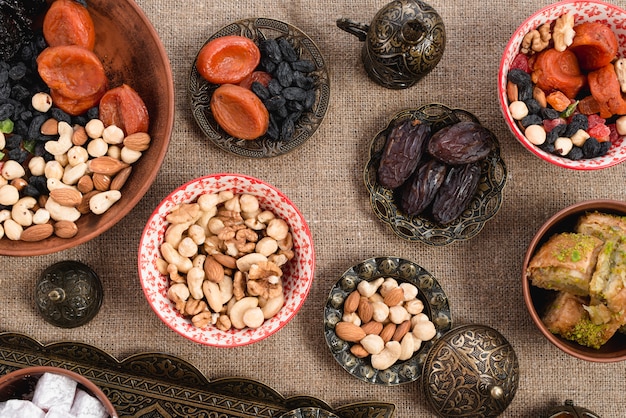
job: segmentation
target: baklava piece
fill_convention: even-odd
[[[575,232],[595,236],[605,241],[610,240],[617,240],[626,235],[626,217],[615,215],[596,212],[589,212],[580,217],[576,226]]]

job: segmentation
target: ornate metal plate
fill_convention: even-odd
[[[207,81],[200,76],[196,68],[195,59],[191,71],[189,85],[189,90],[192,113],[199,126],[206,136],[219,148],[237,155],[252,158],[261,158],[278,156],[289,152],[306,142],[315,132],[320,125],[328,109],[330,97],[330,79],[324,59],[320,51],[311,38],[297,28],[287,23],[267,18],[251,18],[238,21],[224,27],[210,37],[204,44],[218,37],[230,35],[238,35],[247,37],[257,42],[263,39],[285,37],[294,45],[300,53],[301,58],[313,61],[316,66],[316,70],[310,74],[315,78],[316,99],[312,109],[302,115],[296,124],[293,138],[289,141],[277,141],[266,136],[253,140],[244,140],[232,137],[224,132],[219,126],[213,117],[210,108],[210,100],[213,92],[218,86]]]
[[[405,259],[394,257],[378,257],[366,260],[348,269],[331,289],[324,311],[324,331],[326,341],[334,358],[344,369],[355,377],[366,382],[389,386],[412,382],[420,378],[424,362],[430,349],[439,338],[452,328],[452,320],[447,297],[436,279],[419,265]],[[364,280],[370,281],[380,277],[392,277],[401,282],[408,282],[418,287],[419,292],[418,296],[424,304],[424,313],[428,315],[435,326],[437,333],[433,339],[423,343],[421,347],[409,360],[398,362],[386,370],[377,370],[373,368],[367,358],[363,359],[358,358],[350,352],[350,344],[339,338],[334,331],[334,327],[341,319],[343,315],[343,304],[346,297],[357,287],[358,283]]]
[[[332,413],[316,407],[306,407],[304,408],[299,408],[288,412],[282,415],[281,418],[338,418],[338,416]]]
[[[304,396],[285,398],[274,390],[254,380],[235,378],[226,378],[210,381],[192,365],[174,356],[156,353],[141,353],[120,361],[92,346],[80,343],[64,342],[44,345],[26,335],[6,332],[0,334],[0,375],[28,366],[41,365],[61,367],[78,373],[88,378],[101,388],[116,408],[119,416],[141,418],[173,418],[183,416],[187,418],[216,417],[224,418],[279,417],[299,408],[318,408],[341,418],[392,418],[396,407],[392,404],[379,402],[367,402],[352,404],[336,409],[316,398]]]
[[[507,170],[504,162],[500,156],[500,149],[497,141],[495,148],[482,163],[480,181],[477,192],[469,206],[459,218],[447,225],[441,225],[424,215],[409,216],[400,209],[393,191],[380,186],[377,181],[377,171],[388,133],[395,124],[403,120],[412,119],[431,124],[433,132],[457,122],[469,120],[479,122],[475,116],[463,109],[452,109],[440,104],[429,104],[417,109],[406,109],[396,114],[390,121],[388,125],[375,136],[370,145],[370,158],[364,169],[364,181],[370,195],[370,202],[373,210],[377,217],[390,226],[394,233],[406,240],[420,242],[434,246],[448,245],[458,240],[467,240],[477,235],[488,221],[499,211],[502,203],[502,193],[507,177]]]

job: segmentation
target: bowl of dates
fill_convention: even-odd
[[[619,164],[626,159],[626,145],[623,140],[626,133],[626,41],[626,11],[614,5],[600,1],[562,1],[545,7],[528,17],[513,34],[503,52],[498,75],[498,97],[502,113],[511,132],[524,147],[539,158],[560,167],[577,170],[598,170]]]
[[[188,88],[193,116],[201,130],[215,146],[234,154],[250,158],[262,158],[283,155],[302,145],[316,132],[327,112],[330,96],[330,79],[325,61],[320,51],[312,39],[299,29],[287,23],[272,19],[256,17],[237,21],[222,28],[210,37],[198,52],[191,70]]]
[[[331,289],[324,310],[324,331],[326,342],[333,356],[342,368],[355,377],[365,382],[389,386],[413,382],[419,379],[428,353],[438,339],[452,329],[452,321],[447,297],[436,279],[422,267],[411,261],[396,257],[375,257],[358,263],[346,271]]]
[[[140,8],[131,0],[112,2],[98,0],[79,2],[66,0],[5,2],[0,9],[3,19],[18,15],[33,22],[22,34],[17,45],[2,44],[0,57],[0,89],[8,95],[0,94],[0,255],[27,256],[47,254],[67,249],[89,241],[112,227],[132,210],[153,183],[167,151],[174,119],[174,91],[170,63],[158,35]],[[5,14],[8,9],[21,7],[22,11]],[[3,21],[2,31],[12,26]],[[17,39],[2,38],[12,44]]]
[[[276,333],[294,318],[304,303],[313,283],[315,264],[315,255],[311,233],[303,216],[289,198],[273,186],[259,179],[240,174],[222,173],[208,175],[192,180],[173,191],[159,204],[146,224],[139,245],[138,265],[139,277],[145,296],[156,315],[171,329],[183,337],[200,344],[217,347],[238,347],[258,342]]]
[[[525,304],[533,322],[550,343],[569,355],[589,362],[613,362],[626,360],[626,283],[624,279],[626,268],[625,250],[626,234],[626,202],[614,200],[590,200],[576,203],[561,210],[546,220],[533,237],[526,251],[522,271],[522,287]]]
[[[417,109],[406,109],[393,116],[386,127],[377,133],[370,145],[370,155],[364,170],[364,181],[370,195],[371,206],[376,216],[389,226],[399,236],[407,240],[435,246],[446,245],[456,241],[470,239],[479,233],[487,221],[497,213],[502,203],[502,191],[506,183],[507,173],[506,165],[501,158],[498,139],[470,113],[461,109],[452,109],[440,104],[429,104]]]

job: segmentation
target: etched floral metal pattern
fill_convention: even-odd
[[[499,332],[487,326],[468,325],[454,329],[442,337],[430,351],[425,362],[425,371],[422,380],[422,385],[432,408],[442,417],[467,417],[480,418],[495,417],[501,414],[511,402],[517,390],[519,378],[519,365],[513,348]]]
[[[64,368],[85,376],[102,389],[114,406],[120,417],[135,418],[204,418],[208,417],[231,418],[244,418],[261,417],[266,418],[315,416],[302,414],[318,410],[318,417],[361,418],[391,418],[396,410],[393,404],[382,402],[361,402],[335,408],[316,398],[304,396],[286,398],[271,388],[257,381],[232,377],[210,381],[195,367],[182,359],[162,353],[141,353],[119,361],[98,348],[82,343],[64,342],[45,345],[23,334],[5,332],[0,334],[0,375],[28,366],[51,366]]]
[[[435,341],[451,329],[452,321],[447,297],[438,282],[431,274],[415,263],[401,258],[393,257],[378,257],[365,260],[347,270],[330,291],[324,310],[324,332],[326,341],[335,360],[349,373],[355,377],[366,382],[390,386],[412,382],[420,378],[426,356]],[[343,304],[348,295],[355,290],[359,283],[364,280],[371,281],[380,277],[391,277],[400,282],[407,282],[416,286],[419,291],[418,296],[424,305],[424,312],[434,324],[437,332],[436,336],[430,341],[423,342],[421,347],[409,360],[396,362],[393,366],[384,370],[377,370],[372,367],[368,358],[359,358],[350,353],[350,344],[339,338],[334,331],[335,326],[341,319],[343,315]]]
[[[234,154],[250,158],[258,158],[273,157],[285,154],[302,145],[313,135],[320,125],[328,109],[330,97],[330,79],[324,59],[319,49],[310,37],[297,28],[287,23],[267,18],[252,18],[238,21],[224,27],[210,37],[205,43],[222,36],[235,35],[245,36],[256,42],[265,39],[283,37],[290,41],[296,48],[302,58],[311,60],[317,68],[310,74],[315,79],[316,99],[311,110],[302,114],[295,125],[295,133],[290,141],[280,141],[274,140],[265,135],[255,140],[244,140],[232,137],[224,132],[213,118],[210,107],[210,102],[213,92],[218,86],[203,79],[197,71],[195,60],[192,67],[188,87],[193,116],[200,128],[213,144],[224,150]]]
[[[421,242],[433,246],[447,245],[459,240],[467,240],[477,235],[483,228],[486,222],[495,216],[502,204],[502,192],[507,180],[507,171],[506,166],[500,155],[500,148],[497,140],[493,150],[481,164],[481,177],[477,192],[469,206],[458,219],[446,225],[441,225],[424,215],[410,216],[401,210],[394,192],[379,185],[377,181],[377,170],[388,133],[392,126],[405,119],[411,119],[431,124],[434,132],[446,126],[465,120],[479,121],[473,114],[461,109],[452,109],[440,104],[429,104],[417,109],[407,109],[395,114],[386,127],[375,136],[370,145],[370,156],[364,170],[364,182],[369,193],[371,206],[376,216],[389,226],[399,236],[409,241]]]

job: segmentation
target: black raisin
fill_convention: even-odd
[[[275,95],[266,100],[264,103],[267,109],[270,113],[272,113],[285,106],[286,102],[286,100],[283,96],[279,95]]]
[[[261,83],[257,81],[254,81],[251,85],[251,90],[263,101],[264,101],[270,98],[270,93],[267,87],[266,87]]]
[[[533,84],[530,75],[526,72],[520,69],[513,69],[509,71],[507,76],[507,80],[517,85],[524,85]]]
[[[277,66],[277,64],[268,58],[264,56],[262,56],[260,63],[260,68],[265,71],[271,74],[276,70]]]
[[[565,157],[571,160],[579,160],[583,158],[584,156],[583,150],[580,147],[574,146],[570,151]]]
[[[525,100],[524,104],[525,103],[527,107],[530,114],[539,114],[541,110],[541,106],[536,99],[532,98]]]
[[[86,115],[88,119],[98,119],[99,117],[99,108],[98,106],[94,106],[87,111]]]
[[[28,134],[28,138],[31,139],[37,139],[41,134],[41,127],[43,124],[47,119],[47,117],[43,115],[40,115],[33,118],[32,119],[29,126]]]
[[[287,100],[302,101],[306,98],[306,91],[298,87],[287,87],[283,89],[282,94]]]
[[[542,125],[543,120],[539,115],[533,114],[529,114],[520,121],[521,125],[525,128],[531,125]]]
[[[601,142],[597,141],[597,139],[593,137],[589,137],[585,142],[582,147],[584,158],[594,158],[600,156],[605,155],[608,150],[610,146],[610,141]]]
[[[290,66],[288,62],[282,61],[284,62],[279,63],[277,68],[273,76],[279,81],[280,85],[284,88],[291,86],[293,79],[293,71]]]
[[[27,151],[19,147],[17,147],[10,150],[9,151],[7,155],[8,155],[9,159],[13,160],[21,164],[22,163],[27,159],[29,155]]]
[[[268,129],[266,133],[267,136],[274,140],[278,140],[280,136],[280,132],[279,125],[274,115],[270,114],[269,123]]]
[[[28,181],[29,181],[29,184],[36,188],[39,192],[43,194],[47,194],[48,193],[47,184],[47,180],[45,176],[31,176]]]
[[[294,71],[293,78],[293,83],[297,86],[306,90],[308,90],[314,87],[315,82],[313,78],[309,76],[305,76],[302,72],[298,71]]]
[[[518,85],[518,100],[526,102],[528,100],[530,100],[533,96],[533,85],[531,84],[521,84],[523,85]]]
[[[299,71],[303,73],[309,73],[314,71],[316,67],[314,63],[310,60],[299,60],[291,63],[291,68],[295,71]]]
[[[13,116],[14,109],[14,105],[10,103],[2,103],[4,104],[0,104],[0,121],[3,120],[7,119]]]
[[[299,55],[291,44],[286,38],[281,38],[277,41],[281,52],[283,60],[288,62],[292,62],[296,61],[299,57]]]
[[[282,61],[282,53],[280,48],[276,40],[271,38],[269,38],[260,42],[259,47],[260,52],[271,61],[277,64]]]
[[[301,112],[305,110],[303,105],[301,102],[292,100],[288,100],[286,104],[286,108],[291,112],[293,113],[297,112]]]
[[[283,122],[282,124],[280,136],[283,141],[287,141],[291,140],[295,131],[295,126],[294,121],[290,118],[286,118]]]
[[[276,95],[280,95],[282,91],[282,87],[279,81],[275,79],[271,79],[268,84],[268,90],[270,94],[270,95],[274,96]]]
[[[541,109],[541,116],[545,119],[551,120],[559,118],[560,116],[559,112],[552,108],[545,107]]]
[[[22,62],[17,62],[9,71],[9,76],[13,81],[17,81],[21,80],[25,76],[27,72],[27,68],[25,64]]]
[[[546,133],[546,139],[545,143],[552,145],[553,145],[556,140],[559,136],[558,131],[554,129]]]
[[[21,191],[23,195],[38,198],[41,194],[41,193],[36,187],[31,184],[27,184]]]
[[[31,94],[28,88],[20,84],[17,84],[12,87],[11,92],[11,98],[12,98],[19,101],[23,101],[31,97]]]
[[[312,108],[315,103],[316,98],[316,94],[315,90],[311,89],[306,92],[306,97],[303,103],[305,110],[308,110]]]
[[[553,154],[555,153],[555,149],[554,142],[555,141],[549,142],[546,140],[543,144],[539,146],[542,150],[548,153]]]
[[[58,108],[54,107],[50,109],[51,115],[53,118],[60,122],[63,121],[69,123],[67,124],[71,124],[71,116],[65,112]]]
[[[22,136],[15,134],[11,135],[9,135],[5,136],[5,147],[8,149],[12,149],[19,148],[22,142]]]

